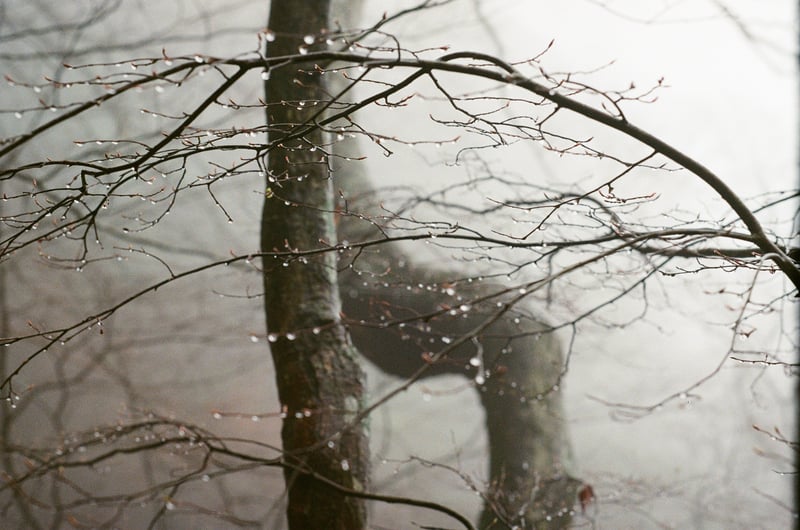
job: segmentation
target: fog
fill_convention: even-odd
[[[561,289],[531,297],[531,308],[557,327],[570,360],[562,390],[571,439],[573,472],[594,489],[596,500],[575,518],[575,528],[788,528],[792,522],[792,464],[788,447],[761,431],[795,433],[794,378],[783,367],[734,360],[731,349],[773,353],[775,359],[792,363],[796,342],[795,305],[788,299],[776,303],[792,286],[780,275],[697,269],[697,263],[672,263],[642,291],[572,326],[571,320],[620,291],[632,262],[621,256],[608,272],[590,268],[557,284]],[[602,90],[657,87],[650,99],[625,105],[627,119],[689,154],[717,173],[754,208],[796,187],[797,128],[794,3],[744,0],[683,2],[462,0],[386,26],[405,46],[435,58],[443,49],[483,51],[516,64],[541,54],[539,66],[548,73],[576,72],[576,78]],[[274,458],[280,445],[280,413],[260,300],[261,282],[256,265],[244,262],[215,268],[165,286],[120,309],[103,327],[38,356],[18,377],[19,401],[2,409],[4,432],[14,444],[50,448],[66,436],[154,413],[239,438],[259,440],[259,454]],[[96,255],[107,259],[63,267],[32,247],[2,262],[3,336],[18,336],[35,326],[54,328],[96,313],[174,272],[257,251],[262,179],[255,173],[214,189],[214,199],[203,188],[188,189],[161,223],[140,232],[137,223],[160,208],[113,203]],[[133,58],[191,55],[230,57],[260,49],[256,34],[267,22],[267,2],[126,2],[97,24],[56,34],[30,33],[0,48],[2,70],[16,81],[0,89],[0,132],[5,138],[35,127],[44,117],[28,111],[40,97],[84,98],[92,91],[53,94],[23,85],[65,73],[59,64],[124,63]],[[476,519],[483,504],[477,493],[488,481],[484,418],[474,383],[450,376],[424,380],[391,400],[370,417],[374,491],[436,501]],[[499,175],[557,189],[591,189],[620,171],[613,161],[548,152],[529,141],[463,156],[456,132],[429,119],[449,116],[440,96],[423,83],[417,90],[425,96],[402,111],[371,107],[362,112],[360,124],[381,134],[430,142],[415,149],[398,146],[386,157],[380,145],[362,143],[359,167],[380,187],[404,186],[420,196],[444,188],[484,164]],[[280,468],[249,469],[186,487],[185,503],[162,518],[162,528],[234,527],[234,518],[205,519],[193,513],[192,502],[268,528],[283,528],[284,486]],[[101,107],[24,150],[14,162],[75,157],[94,147],[91,140],[158,135],[162,115],[200,95],[173,87],[160,94],[149,89],[109,110]],[[722,225],[734,219],[727,205],[689,171],[642,171],[614,184],[617,197],[650,197],[634,213],[643,222],[713,220]],[[117,459],[73,479],[101,495],[125,494],[191,462],[177,451],[170,457]],[[27,28],[79,20],[93,11],[91,3],[60,5],[10,0],[0,15],[0,39]],[[563,114],[554,127],[592,141],[617,157],[634,160],[648,152],[641,145],[577,116]],[[371,502],[372,529],[455,525],[440,513]],[[524,234],[508,217],[459,218],[458,213],[421,205],[411,212],[483,229]],[[796,231],[794,199],[759,214],[771,233],[788,239]],[[119,528],[144,528],[167,494],[154,494],[129,506]],[[403,382],[367,366],[370,394],[379,397]],[[419,260],[445,264],[456,252],[438,245],[409,247]],[[409,2],[366,0],[362,26]],[[751,303],[771,310],[746,312],[746,334],[732,331],[750,284],[757,284]],[[253,74],[229,95],[237,101],[257,101],[263,86]],[[6,349],[4,375],[31,353],[29,345],[14,343]],[[509,189],[483,185],[463,201],[501,200]],[[506,274],[505,266],[483,262],[465,274]],[[223,165],[237,155],[213,152],[198,163]],[[260,109],[235,115],[239,128],[262,118]],[[203,123],[227,127],[225,109],[216,108]],[[404,205],[404,193],[385,193],[387,209]],[[458,87],[465,93],[482,89],[482,82],[465,80]],[[5,181],[1,191],[11,194],[29,185]],[[650,406],[679,394],[646,414],[634,407]],[[541,236],[556,237],[570,229],[565,225]],[[554,263],[566,268],[577,253]]]

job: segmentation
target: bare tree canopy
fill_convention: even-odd
[[[660,6],[587,0],[558,8],[488,0],[201,2],[98,1],[61,4],[11,1],[0,7],[0,63],[7,83],[0,90],[0,426],[0,519],[20,528],[395,528],[540,529],[621,527],[774,528],[796,523],[791,489],[799,452],[794,430],[797,376],[798,208],[792,139],[797,135],[782,89],[793,90],[792,26],[781,21],[790,4],[754,9],[743,0]],[[692,41],[706,34],[737,45],[738,72],[714,71]],[[695,85],[682,93],[661,63],[682,62]],[[637,53],[648,57],[632,82],[622,65]],[[752,86],[768,92],[758,103],[734,95]],[[711,86],[706,79],[729,76],[737,82]]]

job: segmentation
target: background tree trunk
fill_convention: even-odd
[[[491,487],[480,525],[480,529],[503,530],[511,528],[527,528],[541,530],[565,529],[570,527],[577,493],[581,481],[569,475],[570,446],[559,384],[564,361],[561,346],[553,333],[546,332],[544,327],[541,335],[519,335],[520,329],[507,318],[500,322],[494,331],[515,338],[505,345],[507,354],[500,354],[502,348],[496,347],[487,355],[486,362],[493,376],[488,379],[480,395],[485,411],[489,438]]]
[[[505,530],[516,528],[556,530],[570,527],[573,509],[581,482],[570,475],[570,445],[560,386],[564,360],[561,346],[554,333],[541,320],[531,319],[524,307],[498,316],[497,298],[487,296],[502,291],[503,286],[486,282],[457,282],[459,263],[443,261],[450,267],[441,269],[419,262],[416,255],[396,243],[387,244],[342,254],[339,279],[345,316],[352,323],[351,336],[360,353],[385,372],[404,378],[410,377],[426,364],[425,378],[447,373],[464,375],[474,381],[479,370],[491,374],[482,384],[476,384],[486,415],[490,469],[490,486],[479,526],[481,530]],[[340,238],[355,243],[382,237],[373,225],[361,218],[382,219],[386,212],[379,208],[381,192],[374,189],[358,164],[338,161],[337,175],[344,175],[336,184],[344,190],[350,215],[342,215],[338,224]],[[423,354],[443,337],[463,337],[471,334],[488,319],[496,317],[496,321],[469,342],[453,350],[437,363],[423,361]],[[473,304],[468,316],[444,314],[426,319],[451,299],[441,293],[444,285],[454,286],[465,301],[486,300]],[[482,367],[478,368],[469,361],[476,355],[476,342],[482,346]],[[387,321],[404,321],[425,325],[382,326]],[[351,144],[351,151],[340,153],[350,157],[360,156],[355,145]]]
[[[314,473],[349,489],[364,490],[368,473],[368,445],[362,427],[348,429],[348,422],[363,406],[364,377],[355,352],[340,321],[340,308],[335,255],[329,252],[318,256],[286,261],[269,257],[264,258],[265,305],[269,332],[275,339],[271,346],[276,372],[279,397],[286,416],[283,423],[282,438],[287,466],[285,475],[288,491],[288,522],[293,530],[323,528],[348,530],[362,528],[366,523],[366,512],[363,501],[347,496],[309,474]],[[288,141],[269,152],[268,171],[271,178],[262,216],[261,241],[263,251],[306,250],[324,247],[336,240],[332,215],[333,197],[327,158],[323,149],[311,149],[325,143],[325,133],[316,129],[301,139]],[[317,109],[310,105],[300,107],[297,102],[322,100],[324,96],[323,77],[299,72],[294,65],[274,68],[266,84],[270,141],[278,140],[294,126],[307,120]],[[328,25],[329,0],[272,1],[269,25],[277,34],[276,40],[267,45],[268,57],[297,54],[305,35],[318,35]]]

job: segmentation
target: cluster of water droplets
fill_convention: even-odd
[[[18,394],[15,394],[8,396],[5,400],[8,406],[12,409],[16,409],[19,401],[21,400],[21,396]],[[6,347],[10,344],[5,344]]]

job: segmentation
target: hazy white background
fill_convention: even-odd
[[[788,463],[767,460],[756,453],[776,449],[763,435],[755,434],[751,426],[793,428],[792,381],[779,370],[763,372],[728,361],[719,375],[696,392],[702,398],[669,404],[659,412],[630,424],[612,420],[608,409],[587,396],[635,404],[651,404],[701,378],[717,364],[729,346],[731,312],[720,298],[706,294],[730,281],[725,275],[708,274],[701,278],[660,281],[677,301],[649,314],[649,322],[614,331],[587,326],[576,341],[566,391],[577,470],[598,490],[597,523],[601,528],[787,528],[790,515],[765,495],[789,501],[791,478],[775,472],[789,469]],[[689,153],[722,176],[743,197],[796,186],[796,83],[794,75],[794,5],[790,2],[604,2],[494,2],[480,2],[481,22],[469,8],[449,10],[446,22],[412,23],[407,30],[423,45],[491,51],[513,62],[535,55],[555,41],[541,62],[547,71],[595,71],[587,77],[595,87],[651,86],[661,77],[670,88],[658,91],[658,102],[627,107],[629,119]],[[485,479],[484,462],[469,457],[482,454],[481,415],[469,390],[442,397],[434,391],[458,388],[462,381],[455,379],[414,390],[392,405],[390,455],[400,459],[406,453],[436,457]],[[707,215],[720,212],[721,202],[701,183],[686,174],[662,174],[640,185],[626,180],[623,189],[659,193],[658,208],[672,204]],[[532,152],[502,162],[505,169],[519,175],[534,173],[554,180],[597,176],[595,161],[563,160]],[[780,316],[774,315],[760,323],[750,340],[753,348],[770,348],[787,339]],[[405,180],[421,174],[420,187],[431,180],[424,171],[398,171]],[[616,136],[608,135],[608,146],[633,151]],[[476,513],[478,506],[466,493],[462,502]],[[596,130],[576,119],[576,127],[586,127],[588,137]],[[408,478],[409,490],[420,488],[418,479]],[[785,211],[766,221],[791,218]],[[399,466],[388,463],[378,468],[393,471]],[[416,414],[404,425],[403,415]],[[372,430],[381,433],[380,421]]]

